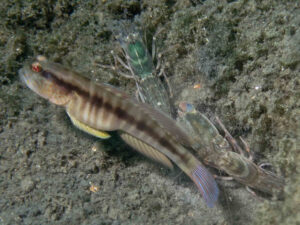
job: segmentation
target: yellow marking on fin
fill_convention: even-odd
[[[156,149],[142,141],[127,133],[122,132],[120,135],[121,137],[125,142],[136,150],[148,157],[162,164],[171,169],[173,169],[173,165],[171,161],[163,154]]]
[[[73,117],[68,113],[68,115],[70,118],[74,126],[75,126],[79,129],[87,133],[99,138],[103,139],[107,139],[111,137],[108,133],[103,131],[94,129],[95,128],[90,127],[79,121]]]

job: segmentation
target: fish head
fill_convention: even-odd
[[[68,103],[70,99],[70,92],[67,88],[60,84],[59,80],[54,75],[54,74],[44,69],[47,67],[47,61],[46,57],[42,56],[37,56],[33,62],[24,66],[24,67],[19,70],[19,75],[21,79],[26,85],[28,87],[37,94],[55,104],[60,105],[64,105]]]

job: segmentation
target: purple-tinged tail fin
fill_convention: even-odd
[[[191,176],[192,179],[197,186],[201,193],[208,207],[212,208],[216,204],[217,198],[218,200],[219,190],[217,184],[214,178],[211,174],[204,166],[200,164],[201,165],[197,164],[199,165],[192,171]]]

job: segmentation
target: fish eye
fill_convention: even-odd
[[[40,64],[41,63],[35,62],[33,63],[32,63],[31,67],[32,71],[37,72],[41,72],[42,70],[42,68]]]

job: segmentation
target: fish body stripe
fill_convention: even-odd
[[[137,107],[135,109],[135,104],[129,99],[122,96],[111,93],[114,89],[103,85],[91,83],[88,79],[84,79],[85,83],[79,87],[78,85],[71,83],[72,79],[68,81],[60,78],[49,71],[43,71],[42,73],[44,77],[51,80],[61,87],[71,92],[76,92],[76,100],[67,106],[68,112],[74,115],[79,120],[94,128],[108,131],[122,129],[126,128],[125,132],[131,133],[141,139],[149,135],[149,144],[153,145],[153,147],[159,147],[158,144],[172,153],[172,157],[168,152],[163,152],[171,158],[176,161],[176,156],[180,158],[179,160],[188,160],[186,154],[177,147],[174,139],[165,132],[164,132],[154,119],[151,123],[147,123],[144,121],[145,113]],[[126,101],[126,104],[122,104],[122,101]],[[123,127],[119,127],[119,124],[123,124]],[[89,118],[95,117],[93,121]],[[88,107],[88,112],[86,112],[86,107]],[[95,90],[99,90],[96,94]]]

